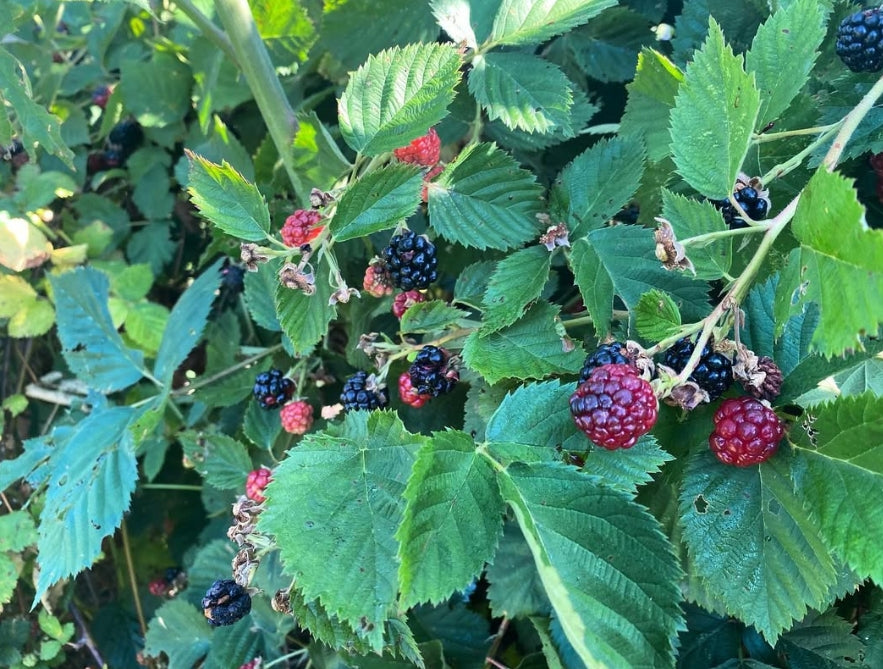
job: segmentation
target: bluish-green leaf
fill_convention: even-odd
[[[253,467],[247,450],[242,443],[222,433],[187,431],[177,436],[185,455],[199,474],[204,477],[208,484],[221,490],[243,488],[247,476]]]
[[[539,235],[541,228],[535,216],[542,210],[541,189],[532,173],[519,168],[515,160],[492,144],[476,144],[464,149],[436,181],[428,185],[429,218],[433,228],[445,239],[480,249],[491,248],[504,250],[521,245]]]
[[[438,603],[447,599],[454,591],[466,587],[480,572],[484,563],[492,557],[501,532],[504,506],[490,463],[478,453],[471,437],[461,431],[434,432],[432,440],[420,450],[404,495],[406,503],[403,520],[395,536],[399,541],[399,579],[404,607],[424,602]]]
[[[486,576],[489,583],[488,592],[488,599],[495,617],[505,616],[512,618],[537,614],[547,614],[550,610],[550,604],[533,558],[530,547],[515,522],[506,522],[499,545],[494,555],[493,562],[487,567]]]
[[[370,57],[367,62],[352,75],[338,105],[341,134],[349,146],[360,153],[372,156],[405,146],[414,139],[424,134],[444,117],[454,96],[454,88],[459,80],[460,57],[453,44],[416,44],[388,49]]]
[[[573,136],[573,129],[570,123],[570,110],[573,100],[570,81],[557,66],[534,55],[518,52],[492,52],[485,55],[479,55],[474,59],[468,81],[469,90],[488,115],[491,120],[500,119],[508,128],[546,134],[559,130],[568,136]]]
[[[524,314],[529,305],[539,298],[547,281],[551,264],[551,253],[543,245],[535,245],[514,252],[498,263],[490,279],[483,303],[484,309],[482,321],[481,334],[485,335],[512,324]]]
[[[680,242],[695,236],[727,230],[727,226],[720,211],[709,202],[687,198],[664,188],[662,194],[663,207],[661,216],[671,223],[676,239]],[[733,237],[727,237],[702,244],[692,244],[686,247],[687,256],[693,264],[698,279],[709,280],[719,279],[729,272],[732,261]]]
[[[165,653],[169,659],[169,669],[191,669],[207,654],[211,644],[211,630],[200,610],[181,598],[166,602],[155,613],[150,622],[145,640],[145,652],[150,656],[159,657],[160,653]]]
[[[752,76],[745,73],[742,56],[737,56],[725,42],[721,28],[714,18],[710,18],[708,37],[700,50],[694,53],[691,63],[687,67],[684,81],[680,86],[671,115],[672,152],[678,171],[687,183],[704,196],[719,199],[728,195],[732,189],[748,150],[760,107],[760,98]]]
[[[154,376],[165,384],[170,382],[175,371],[197,343],[202,335],[220,280],[220,269],[223,261],[219,260],[201,274],[178,299],[169,317],[158,352],[154,368]]]
[[[275,302],[278,319],[284,333],[290,338],[294,352],[299,355],[307,352],[326,334],[328,324],[334,317],[336,308],[328,303],[332,293],[332,289],[327,280],[328,274],[324,264],[317,264],[315,275],[315,294],[308,295],[296,289],[288,288],[280,283],[275,287]]]
[[[517,442],[552,449],[560,447],[566,450],[583,450],[587,442],[583,434],[578,431],[571,416],[568,400],[576,387],[574,383],[561,384],[558,380],[521,385],[505,397],[489,421],[486,430],[486,440],[494,442]]]
[[[396,164],[370,173],[349,187],[340,199],[336,212],[329,225],[336,241],[348,240],[391,228],[414,213],[420,201],[422,174],[415,166],[404,164]]]
[[[109,283],[106,275],[92,268],[79,268],[74,270],[50,277],[57,313],[58,331],[64,357],[72,371],[93,388],[106,392],[122,390],[138,381],[143,376],[143,353],[126,347],[111,319],[107,304],[108,300]]]

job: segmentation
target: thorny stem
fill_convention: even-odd
[[[727,311],[735,310],[747,293],[753,280],[778,236],[787,226],[795,214],[800,197],[798,193],[777,216],[773,218],[751,260],[724,297],[709,315],[697,324],[702,328],[692,354],[685,367],[676,378],[676,384],[684,383],[692,373],[698,363],[702,350],[709,339],[714,328]],[[834,170],[848,142],[863,119],[883,92],[883,77],[881,77],[856,106],[844,117],[838,133],[822,162],[823,166],[830,171]]]
[[[125,519],[120,526],[124,553],[130,585],[132,590],[136,612],[142,634],[142,636],[146,636],[147,628],[140,599],[138,592],[137,580],[135,575],[133,559]]]

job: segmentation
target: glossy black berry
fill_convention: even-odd
[[[431,395],[435,397],[450,392],[459,380],[459,372],[449,364],[450,354],[445,349],[430,345],[426,345],[420,350],[408,371],[412,386],[418,395]]]
[[[631,364],[629,358],[625,355],[626,351],[624,343],[618,342],[612,342],[600,346],[592,353],[587,356],[584,362],[579,379],[579,383],[585,382],[589,377],[592,371],[596,368],[606,364]]]
[[[747,215],[753,220],[763,220],[767,216],[769,209],[769,203],[754,187],[746,186],[733,192],[734,198],[740,205]],[[731,229],[735,229],[747,227],[747,223],[742,219],[728,199],[711,201],[721,212],[725,221]]]
[[[369,380],[367,372],[360,371],[347,379],[344,385],[340,398],[345,411],[362,410],[369,411],[387,406],[389,400],[387,388],[368,388]]]
[[[836,53],[847,67],[854,72],[875,72],[883,69],[883,9],[878,7],[854,13],[843,20],[839,26],[835,46]]]
[[[108,136],[108,143],[113,146],[118,146],[124,154],[129,155],[139,146],[143,139],[143,130],[139,123],[132,119],[126,119],[118,123],[113,127]]]
[[[253,391],[254,396],[263,409],[278,409],[292,397],[295,389],[294,383],[291,379],[285,378],[280,369],[272,369],[256,375]]]
[[[438,278],[436,249],[432,242],[425,236],[419,236],[409,229],[392,237],[388,246],[383,250],[382,255],[394,285],[404,290],[408,290],[426,288]]]
[[[223,626],[233,624],[249,613],[251,609],[251,598],[244,588],[232,580],[216,580],[208,589],[201,602],[204,614],[211,626]]]
[[[230,264],[222,268],[221,273],[223,288],[233,293],[237,294],[243,292],[244,288],[244,281],[245,269],[236,265]]]
[[[733,382],[732,367],[731,361],[723,354],[712,351],[710,344],[705,344],[700,359],[689,378],[709,394],[711,400],[716,399],[728,389]],[[679,373],[684,369],[695,348],[695,344],[687,338],[683,338],[666,351],[662,363]]]

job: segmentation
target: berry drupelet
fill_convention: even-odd
[[[280,412],[280,419],[283,429],[290,434],[300,435],[304,434],[309,430],[313,423],[313,407],[307,402],[303,400],[286,403],[282,408]]]
[[[279,408],[292,398],[295,388],[294,382],[284,376],[280,369],[274,369],[261,373],[256,376],[253,388],[253,395],[263,409],[270,409]]]
[[[877,7],[857,12],[847,17],[840,23],[837,34],[835,46],[836,53],[847,67],[854,72],[876,72],[883,68],[883,8]]]
[[[712,351],[710,344],[706,344],[702,351],[700,359],[689,378],[708,393],[710,399],[714,400],[726,391],[733,383],[732,362],[723,354]],[[684,369],[695,348],[695,344],[687,338],[683,338],[667,350],[661,363],[679,373]]]
[[[760,194],[754,187],[744,186],[733,193],[734,198],[740,205],[747,215],[753,220],[763,220],[767,216],[769,209],[769,201]],[[727,225],[732,229],[746,228],[748,225],[740,216],[728,199],[711,201],[721,212]]]
[[[345,411],[362,410],[369,411],[387,406],[389,400],[387,388],[380,388],[375,386],[373,376],[369,377],[366,371],[360,371],[346,379],[340,399]]]
[[[434,128],[430,128],[426,135],[419,137],[414,140],[407,146],[395,149],[393,153],[396,159],[402,162],[415,164],[427,167],[431,167],[438,163],[440,156],[440,149],[441,143],[438,135]]]
[[[713,417],[715,428],[709,437],[709,446],[719,460],[723,463],[743,467],[761,463],[768,459],[775,453],[784,434],[784,427],[782,422],[774,412],[754,397],[742,397],[724,400]]]
[[[579,383],[585,382],[595,368],[608,364],[630,364],[630,360],[626,354],[626,348],[624,344],[620,342],[612,342],[600,346],[593,352],[586,357],[579,378]]]
[[[272,476],[272,471],[264,466],[250,472],[247,477],[245,491],[248,498],[260,504],[264,502],[266,498],[264,497],[263,492],[271,480]]]
[[[394,285],[406,291],[417,289],[426,288],[438,278],[436,249],[434,245],[427,237],[422,235],[418,236],[412,230],[405,230],[401,234],[397,234],[392,237],[388,246],[382,251],[382,256]]]
[[[410,376],[408,372],[404,372],[399,376],[398,385],[399,395],[402,402],[415,408],[421,408],[428,400],[432,398],[431,394],[419,394],[414,388]]]
[[[658,403],[652,388],[648,382],[641,378],[633,367],[623,364],[608,364],[594,369],[586,382],[580,384],[570,398],[570,408],[575,424],[592,442],[609,450],[632,447],[642,435],[648,432],[656,422],[658,411]]]
[[[431,345],[425,345],[418,353],[408,372],[413,389],[419,395],[428,395],[435,397],[450,392],[459,380],[459,373],[450,362],[451,355],[447,350]]]

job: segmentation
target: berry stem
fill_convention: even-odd
[[[778,178],[781,178],[800,166],[805,158],[812,153],[821,145],[828,141],[841,125],[842,121],[833,128],[826,131],[819,136],[811,143],[801,151],[786,161],[775,166],[761,177],[761,183],[766,184]]]
[[[225,33],[222,31],[189,0],[175,0],[175,6],[192,21],[201,31],[205,37],[223,51],[233,64],[238,66],[238,59],[230,41]]]
[[[842,118],[841,120],[828,125],[784,131],[775,133],[755,134],[752,138],[753,143],[758,144],[777,140],[790,137],[810,135],[818,135],[826,133],[833,130],[836,131],[843,122]]]
[[[261,665],[262,669],[269,669],[272,667],[279,665],[292,659],[299,658],[304,655],[309,653],[309,648],[302,648],[275,659],[268,663]]]
[[[137,581],[135,573],[130,543],[127,530],[127,525],[125,520],[123,520],[120,527],[125,560],[137,616],[142,635],[146,637],[147,627],[138,591]]]
[[[766,231],[768,225],[761,223],[755,223],[744,228],[730,229],[703,234],[677,241],[684,246],[702,247],[716,240],[743,235],[761,233]]]
[[[822,163],[829,171],[833,171],[841,156],[844,149],[861,122],[874,105],[877,100],[883,93],[883,76],[881,76],[855,107],[846,115],[838,132]]]

